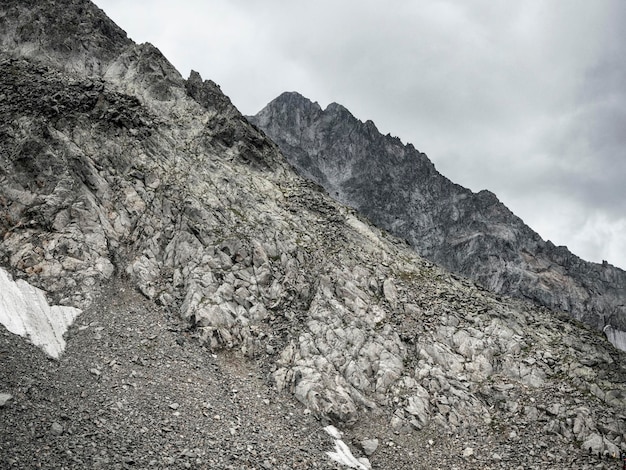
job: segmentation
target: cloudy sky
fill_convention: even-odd
[[[283,91],[297,91],[324,107],[334,101],[346,106],[359,120],[373,119],[381,132],[394,134],[429,155],[441,174],[475,191],[489,189],[544,238],[565,246],[584,259],[599,262],[604,259],[626,269],[626,4],[623,0],[527,0],[520,2],[497,0],[318,0],[314,1],[248,0],[94,0],[135,42],[150,42],[157,46],[186,78],[192,68],[218,83],[243,114],[254,114]]]

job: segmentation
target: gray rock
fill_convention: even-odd
[[[428,394],[424,389],[420,396],[412,396],[408,398],[408,403],[405,409],[408,413],[417,418],[421,426],[423,426],[427,424],[429,420],[429,405]]]
[[[0,407],[4,407],[13,397],[11,394],[5,393],[0,393]]]
[[[591,453],[596,455],[603,452],[605,448],[603,438],[598,434],[594,433],[589,435],[582,444],[582,449],[591,449]]]
[[[53,422],[50,428],[51,433],[56,436],[59,436],[63,434],[64,430],[63,426],[57,422]]]
[[[464,458],[468,458],[474,456],[474,449],[471,447],[467,447],[463,449],[462,455]]]
[[[397,294],[396,289],[391,279],[386,279],[383,284],[383,292],[386,299],[389,303],[392,309],[397,308]]]
[[[378,448],[379,444],[379,440],[377,439],[366,439],[361,441],[361,446],[365,455],[369,457],[370,456],[374,454]]]

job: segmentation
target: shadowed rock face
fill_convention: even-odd
[[[118,56],[124,48],[135,45],[120,28],[99,9],[88,0],[7,0],[2,2],[3,14],[0,18],[0,42],[5,50],[9,50],[31,58],[45,55],[46,60],[69,70],[82,71],[91,74],[101,74],[111,61]]]
[[[171,466],[195,455],[210,468],[324,468],[334,441],[311,437],[330,421],[344,430],[343,444],[380,439],[379,450],[363,443],[375,468],[414,469],[419,454],[421,468],[451,467],[484,468],[506,456],[507,465],[543,468],[546,446],[556,467],[566,461],[580,469],[590,464],[587,450],[613,452],[626,441],[626,360],[600,334],[568,318],[526,302],[498,296],[421,258],[405,242],[374,226],[293,171],[275,144],[241,115],[214,83],[194,73],[185,81],[154,46],[132,44],[106,21],[101,29],[78,28],[68,41],[88,45],[60,58],[57,36],[25,37],[28,47],[4,34],[29,26],[23,22],[70,21],[77,5],[85,5],[84,18],[98,18],[101,12],[87,2],[12,2],[0,8],[4,23],[0,66],[0,264],[14,278],[46,291],[48,304],[81,308],[83,325],[73,329],[56,375],[64,385],[52,390],[45,360],[27,363],[40,369],[32,380],[21,375],[20,355],[36,356],[8,333],[0,335],[2,355],[8,351],[11,369],[0,361],[0,382],[6,388],[2,414],[12,426],[0,426],[0,462],[24,468],[51,468],[106,465],[148,467],[152,458]],[[509,224],[493,227],[488,220],[517,221],[489,192],[473,195],[439,177],[426,157],[392,138],[376,144],[417,175],[429,173],[428,183],[437,196],[454,202],[459,218],[470,220],[488,235],[461,242],[479,251],[487,236],[508,243]],[[329,179],[351,182],[340,189],[346,201],[361,181],[358,169],[329,158]],[[336,104],[325,119],[342,121],[360,142],[377,135],[374,124],[360,124]],[[305,121],[320,109],[302,99],[311,113],[302,113],[303,135],[289,137],[294,145],[305,138],[323,144]],[[57,439],[42,446],[37,433],[53,424]],[[176,391],[176,402],[165,401],[166,413],[153,402]],[[389,192],[378,204],[380,208],[400,206]],[[447,238],[448,231],[430,225],[430,239]],[[432,201],[432,193],[414,190],[412,199]],[[55,414],[66,399],[70,401],[61,424]],[[296,438],[293,422],[313,426]],[[383,168],[375,176],[386,184],[392,180]],[[210,439],[197,438],[208,425]],[[341,143],[343,131],[328,135]]]
[[[602,265],[583,261],[564,248],[544,241],[501,203],[494,194],[487,191],[476,193],[453,183],[437,172],[425,154],[393,137],[381,135],[371,121],[361,122],[340,105],[333,103],[325,109],[296,93],[284,93],[257,114],[249,119],[267,133],[279,146],[289,161],[301,174],[323,186],[331,197],[355,208],[375,224],[408,241],[418,253],[453,271],[474,279],[492,291],[530,299],[550,308],[567,312],[575,318],[602,330],[607,324],[626,331],[626,272],[607,264]]]

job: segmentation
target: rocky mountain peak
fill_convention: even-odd
[[[335,102],[331,102],[327,107],[325,110],[327,113],[331,113],[345,118],[354,118],[354,117],[347,108],[340,104]]]
[[[298,92],[293,91],[289,92],[284,92],[273,100],[274,107],[284,107],[288,109],[314,110],[321,111],[321,108],[317,102],[313,102]]]
[[[255,123],[261,127],[265,127],[277,122],[278,119],[282,119],[289,120],[291,126],[303,129],[308,127],[322,111],[321,108],[317,102],[313,102],[296,92],[285,92],[272,101],[272,105],[265,108],[257,115],[258,119]]]
[[[566,311],[575,318],[601,330],[608,326],[626,332],[626,272],[612,266],[585,262],[562,247],[558,248],[545,242],[497,199],[496,195],[486,190],[475,193],[453,183],[437,172],[427,156],[391,137],[381,135],[372,122],[362,123],[340,105],[333,104],[323,111],[316,110],[302,118],[302,107],[289,108],[289,102],[273,102],[249,119],[260,127],[277,143],[292,165],[304,176],[323,186],[332,197],[356,209],[377,225],[408,241],[418,253],[455,272],[470,277],[495,292],[530,299],[552,309]],[[613,341],[625,348],[625,341]]]

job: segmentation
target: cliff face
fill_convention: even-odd
[[[453,183],[438,173],[426,155],[390,136],[382,136],[371,121],[363,123],[338,104],[331,104],[325,110],[296,93],[285,93],[273,101],[250,120],[266,132],[279,146],[289,161],[301,174],[323,186],[332,197],[356,209],[375,224],[408,241],[418,253],[454,272],[468,276],[494,292],[530,299],[550,308],[567,312],[575,318],[601,330],[608,325],[626,331],[626,272],[607,264],[600,265],[581,260],[566,249],[544,241],[488,191],[476,193]]]
[[[51,0],[7,0],[2,2],[2,16],[0,16],[0,43],[4,49],[26,57],[45,57],[46,61],[67,70],[101,75],[111,62],[116,59],[125,48],[132,47],[133,42],[127,37],[126,33],[88,0],[64,0],[56,2]]]
[[[324,468],[330,465],[326,451],[337,445],[334,456],[359,468],[370,468],[365,452],[377,468],[402,469],[446,467],[485,468],[505,458],[507,466],[596,465],[598,452],[616,453],[626,440],[626,360],[602,336],[570,319],[521,301],[501,298],[424,260],[402,241],[369,224],[353,210],[329,198],[320,187],[296,175],[274,143],[247,121],[213,83],[194,73],[185,81],[154,46],[133,44],[89,1],[4,2],[0,11],[0,243],[3,285],[15,292],[46,292],[37,305],[80,308],[79,325],[70,328],[66,352],[54,363],[6,331],[0,334],[0,404],[2,416],[0,460],[5,468],[72,468],[193,465],[215,468]],[[504,220],[517,220],[487,192],[474,196],[455,186],[456,210],[495,238],[510,229],[487,224],[496,214]],[[448,186],[424,156],[394,140],[375,141],[416,173],[428,172],[435,193],[452,200]],[[347,446],[323,436],[322,427],[330,422],[342,428],[358,462],[346,454]],[[4,302],[1,317],[14,320],[30,310],[28,302]],[[343,181],[341,163],[329,158],[329,179]],[[344,200],[363,183],[352,177],[341,189]],[[85,25],[60,36],[56,27],[80,19]],[[346,127],[359,127],[344,109],[334,107]],[[428,201],[436,196],[416,189],[409,197]],[[428,235],[435,241],[448,233],[432,227]],[[302,132],[325,148],[308,124]],[[380,208],[400,204],[388,193]],[[392,179],[381,168],[376,177],[385,184]],[[481,237],[463,242],[480,248]],[[377,136],[372,123],[362,131]],[[343,131],[330,136],[341,143]]]

